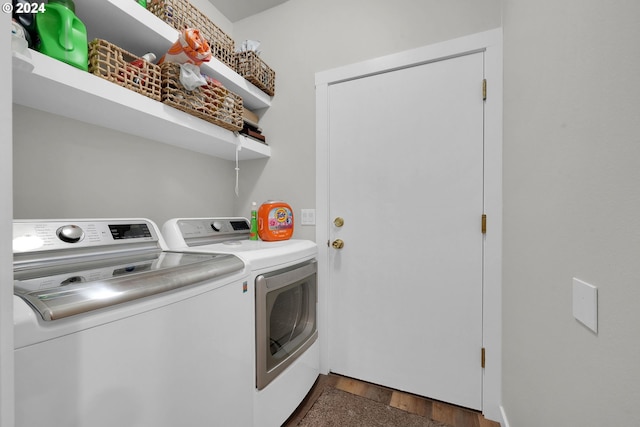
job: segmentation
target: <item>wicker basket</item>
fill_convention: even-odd
[[[89,72],[100,77],[155,100],[161,101],[161,71],[159,66],[148,62],[107,41],[100,39],[95,39],[89,43]],[[132,64],[134,61],[139,65]]]
[[[180,65],[173,63],[164,63],[160,66],[162,74],[162,102],[197,117],[229,130],[237,131],[243,128],[243,105],[242,98],[221,86],[211,83],[191,91],[186,90],[180,82]]]
[[[275,72],[253,51],[235,53],[235,71],[239,74],[269,95],[273,96],[275,92]]]
[[[168,24],[179,31],[189,28],[195,28],[199,30],[202,36],[206,39],[210,46],[212,55],[231,68],[234,66],[234,59],[235,43],[233,39],[224,32],[194,6],[186,0],[152,0],[147,2],[147,6],[148,10]]]

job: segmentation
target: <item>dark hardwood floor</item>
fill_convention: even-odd
[[[332,387],[389,405],[396,408],[436,420],[454,427],[500,427],[499,423],[485,419],[479,412],[391,389],[373,384],[334,374],[320,375],[314,386],[297,409],[283,425],[283,427],[296,427],[326,387]]]

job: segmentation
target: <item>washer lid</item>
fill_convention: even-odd
[[[189,254],[169,252],[143,254],[121,258],[51,265],[44,267],[15,272],[14,293],[29,303],[47,321],[54,320],[111,306],[149,296],[211,281],[244,269],[245,265],[238,257],[231,255]]]
[[[236,255],[245,261],[253,271],[256,271],[272,267],[277,267],[283,264],[313,258],[317,256],[317,245],[313,241],[298,239],[291,239],[280,241],[256,241],[244,240],[190,248],[195,250],[206,251],[212,253],[226,253]]]

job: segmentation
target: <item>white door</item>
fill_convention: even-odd
[[[479,52],[329,85],[328,91],[329,115],[329,227],[331,240],[342,239],[344,248],[329,250],[329,369],[334,372],[474,409],[482,408],[482,298],[483,238],[481,227],[483,208],[483,108],[482,89],[484,53]],[[339,216],[345,224],[338,228],[332,221]]]

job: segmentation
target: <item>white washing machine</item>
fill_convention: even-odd
[[[254,427],[279,427],[291,415],[312,387],[319,375],[319,344],[317,340],[317,269],[316,265],[317,247],[313,241],[294,239],[270,242],[249,240],[250,222],[245,218],[174,218],[163,225],[162,234],[172,250],[194,253],[221,253],[238,255],[251,269],[250,284],[255,300],[254,320],[255,324],[255,340],[252,340],[254,362]]]
[[[253,320],[253,300],[247,285],[249,271],[240,259],[231,255],[189,254],[168,251],[156,225],[146,219],[86,219],[82,220],[34,220],[14,221],[14,290],[16,427],[30,427],[44,425],[72,427],[161,427],[218,425],[223,426],[252,426],[253,416],[247,409],[253,403]]]

